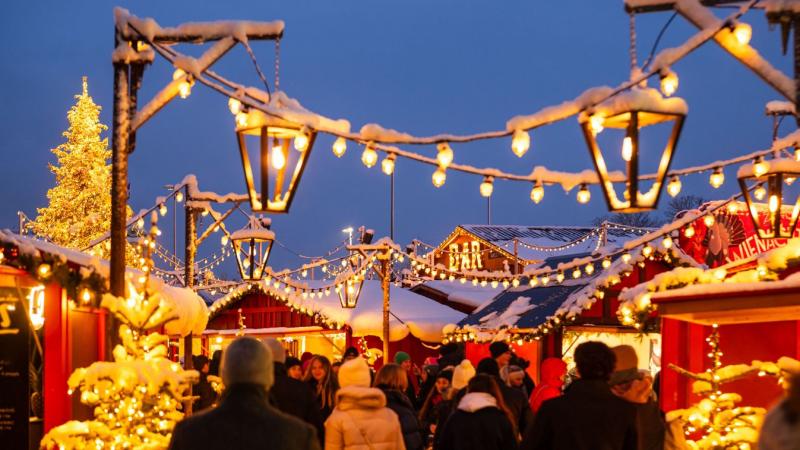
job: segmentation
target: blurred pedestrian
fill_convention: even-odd
[[[608,383],[615,366],[615,355],[604,343],[591,341],[580,344],[576,349],[574,355],[579,379],[573,381],[563,395],[543,402],[537,413],[532,427],[526,431],[521,447],[524,450],[637,450],[636,416],[635,407],[626,401],[617,397],[612,393]]]
[[[476,369],[478,374],[483,373],[495,377],[503,397],[505,405],[513,415],[515,429],[520,432],[524,431],[532,421],[532,412],[527,397],[518,390],[510,388],[504,383],[500,377],[498,364],[495,358],[484,358],[479,363]]]
[[[401,427],[405,446],[407,450],[424,450],[424,443],[423,434],[412,403],[405,394],[408,384],[406,372],[400,365],[388,363],[382,366],[376,375],[373,386],[384,392],[388,407],[397,414]]]
[[[505,405],[496,378],[485,374],[479,374],[471,379],[467,387],[467,392],[459,402],[456,410],[444,425],[438,448],[442,450],[514,450],[518,448],[517,433],[513,425],[514,419],[512,415]]]
[[[800,450],[800,372],[791,378],[786,397],[771,409],[767,413],[760,431],[758,450]]]
[[[316,397],[317,406],[319,409],[323,422],[329,417],[334,407],[335,401],[335,395],[339,388],[336,374],[333,373],[332,366],[327,357],[320,355],[315,355],[310,359],[309,368],[304,375],[304,381],[310,386]]]
[[[274,366],[274,383],[270,391],[270,398],[274,405],[283,412],[296,417],[315,427],[320,440],[324,434],[324,424],[313,393],[310,387],[302,381],[289,377],[285,366],[286,352],[282,344],[276,338],[267,338],[262,341],[272,353]]]
[[[279,448],[283,450],[320,450],[314,428],[293,417],[282,413],[268,403],[268,392],[273,382],[273,365],[271,352],[259,341],[250,337],[240,337],[233,341],[225,351],[222,377],[226,388],[218,407],[189,417],[176,425],[169,446],[170,450],[215,450],[268,448]]]
[[[209,364],[209,370],[208,375],[216,376],[220,376],[220,366],[222,359],[222,354],[223,354],[222,350],[215,350],[212,355],[211,360]]]
[[[200,397],[194,401],[192,406],[194,411],[201,411],[213,406],[217,400],[217,396],[207,378],[209,371],[209,359],[204,355],[193,355],[193,368],[199,372],[199,382],[193,386],[192,394]]]
[[[400,366],[405,370],[408,382],[408,386],[405,392],[415,409],[418,409],[420,388],[419,369],[413,362],[409,354],[402,351],[395,352],[394,362]]]
[[[338,376],[340,387],[336,395],[336,405],[332,413],[325,423],[325,450],[406,450],[398,417],[392,410],[386,407],[386,398],[381,390],[370,387],[371,378],[370,369],[364,358],[357,357],[344,363],[339,369]]]
[[[660,409],[653,391],[653,380],[649,373],[638,369],[638,358],[634,348],[628,345],[621,345],[612,348],[616,359],[614,371],[611,376],[609,383],[612,393],[634,405],[636,410],[637,448],[641,450],[663,450],[667,428],[664,416]]]
[[[289,377],[298,380],[302,380],[304,371],[302,367],[301,361],[295,357],[287,356],[284,364],[286,368],[287,374]]]
[[[455,410],[460,400],[466,393],[466,388],[469,382],[476,374],[476,370],[468,359],[463,359],[453,370],[453,374],[450,388],[445,394],[442,402],[438,405],[436,414],[437,418],[436,424],[433,428],[433,437],[432,442],[434,450],[440,449],[441,436],[444,426]]]
[[[522,393],[525,398],[528,399],[528,392],[525,383],[526,372],[520,367],[515,365],[509,365],[508,367],[506,383],[509,388],[515,389]]]
[[[453,369],[445,369],[438,373],[435,378],[434,388],[430,391],[419,412],[419,418],[426,436],[432,436],[435,432],[435,427],[439,420],[438,414],[440,413],[439,407],[449,395],[453,374]]]
[[[490,343],[489,349],[492,359],[494,359],[498,366],[498,372],[501,380],[505,383],[507,380],[509,363],[512,358],[512,352],[510,347],[506,342],[500,341]]]
[[[561,395],[567,372],[567,364],[562,359],[551,357],[542,361],[540,373],[540,382],[533,391],[530,397],[529,402],[531,408],[534,413],[538,412],[541,405],[544,401],[557,397]]]
[[[342,363],[346,362],[352,359],[357,358],[361,355],[360,354],[356,348],[352,346],[346,349],[343,355],[342,359]]]

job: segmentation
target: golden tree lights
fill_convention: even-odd
[[[791,158],[773,160],[769,164],[760,159],[755,161],[752,166],[744,166],[739,169],[738,176],[738,181],[752,221],[760,239],[791,238],[794,234],[800,210],[800,197],[790,183],[786,185],[786,180],[800,176],[800,164]],[[783,214],[785,205],[793,207],[788,218]],[[766,199],[766,205],[755,202]]]
[[[609,210],[617,212],[638,212],[656,209],[664,180],[672,160],[685,117],[685,104],[679,99],[660,100],[669,103],[662,107],[650,109],[629,107],[625,101],[618,104],[611,103],[607,108],[609,113],[597,113],[590,115],[581,115],[579,119],[587,145],[595,167]],[[639,190],[640,139],[640,129],[661,123],[672,124],[671,133],[659,160],[658,168],[650,189],[644,193]],[[626,167],[625,192],[621,200],[615,188],[604,156],[597,139],[599,132],[607,128],[625,130],[622,146],[621,155]],[[658,95],[657,91],[633,89],[628,93],[633,100],[652,96],[651,91]]]
[[[252,111],[247,114],[246,124],[240,124],[237,119],[237,137],[246,185],[253,212],[264,212],[283,213],[288,212],[314,144],[316,132],[301,125],[256,111]],[[260,176],[257,186],[246,139],[250,135],[259,136],[258,165]],[[297,150],[292,153],[291,148]],[[256,191],[258,186],[261,192]]]

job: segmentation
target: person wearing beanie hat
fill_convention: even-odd
[[[508,387],[519,391],[528,399],[528,392],[524,382],[525,380],[525,371],[521,367],[514,365],[510,365],[508,366],[506,383]]]
[[[302,380],[303,376],[303,370],[302,363],[300,359],[293,357],[287,356],[284,364],[286,368],[288,376],[293,379]]]
[[[469,359],[465,359],[453,369],[452,383],[451,384],[453,389],[460,390],[466,387],[470,379],[476,375],[476,371]]]
[[[491,345],[495,346],[494,350],[490,350],[493,354],[497,354],[497,358],[485,358],[478,362],[477,373],[489,375],[495,377],[503,397],[504,403],[513,416],[515,421],[514,425],[518,431],[525,430],[532,421],[532,413],[528,401],[528,397],[518,390],[510,388],[500,377],[500,372],[497,360],[504,358],[506,353],[510,359],[510,351],[508,345],[503,342],[496,342]]]
[[[336,394],[336,406],[325,423],[325,450],[405,449],[401,427],[397,414],[386,406],[386,397],[380,389],[370,387],[371,378],[370,369],[365,360],[357,357],[343,363],[338,372],[339,389]]]
[[[500,376],[503,382],[507,382],[507,369],[512,357],[512,352],[510,347],[506,342],[500,341],[492,343],[489,348],[491,356],[497,363]]]
[[[454,367],[451,382],[451,387],[443,396],[444,400],[438,405],[436,413],[437,420],[433,427],[429,427],[433,432],[432,440],[433,438],[434,448],[439,448],[439,444],[443,425],[453,413],[462,397],[466,394],[466,388],[470,380],[476,376],[476,370],[469,359],[464,359]]]
[[[394,362],[400,366],[405,370],[408,382],[408,385],[405,393],[416,409],[419,405],[420,382],[418,372],[418,368],[414,366],[410,356],[407,352],[399,351],[395,353]]]
[[[452,397],[452,389],[451,385],[453,377],[453,369],[448,368],[438,372],[435,378],[434,388],[427,395],[419,411],[419,420],[426,435],[428,440],[434,436],[437,423],[439,423],[439,414],[447,410],[441,407],[444,404]]]
[[[659,408],[652,389],[653,381],[649,373],[638,369],[638,357],[634,348],[629,345],[620,345],[611,349],[616,358],[614,370],[609,380],[612,393],[634,405],[636,409],[636,421],[638,444],[638,450],[653,450],[663,448],[667,427],[664,417]]]
[[[173,431],[169,448],[173,450],[192,450],[201,449],[218,450],[234,448],[261,448],[272,443],[284,450],[321,450],[314,428],[295,418],[282,413],[268,403],[268,389],[273,385],[273,364],[271,351],[262,343],[251,337],[239,337],[225,349],[221,373],[226,387],[219,405],[215,408],[191,416],[178,423]]]
[[[270,400],[274,406],[283,412],[298,418],[315,427],[321,444],[324,434],[324,422],[316,401],[315,394],[309,385],[299,380],[289,376],[286,364],[286,351],[281,342],[274,338],[263,338],[263,342],[272,354],[274,371],[274,384],[270,390]]]
[[[346,349],[344,353],[342,358],[342,362],[345,362],[349,360],[354,358],[358,358],[360,355],[358,351],[355,347],[351,346]]]

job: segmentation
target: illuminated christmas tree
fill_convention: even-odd
[[[723,392],[722,385],[736,380],[755,375],[777,377],[779,383],[785,387],[786,375],[797,369],[798,362],[792,358],[782,357],[776,362],[753,361],[749,364],[722,365],[723,352],[720,350],[718,325],[714,324],[710,335],[706,340],[710,348],[707,355],[712,364],[705,372],[693,373],[671,364],[670,367],[683,375],[695,380],[692,386],[693,392],[704,397],[697,403],[687,408],[669,412],[666,418],[668,422],[679,420],[684,424],[684,430],[687,437],[686,446],[691,449],[726,450],[746,450],[752,448],[758,442],[758,433],[766,411],[763,407],[739,406],[743,398],[737,392]]]
[[[101,134],[108,129],[99,119],[101,109],[88,94],[87,78],[83,76],[83,89],[81,94],[75,96],[77,102],[68,112],[69,129],[63,134],[67,141],[51,151],[57,156],[57,164],[51,164],[50,169],[56,177],[56,185],[47,192],[49,203],[47,207],[38,209],[38,217],[29,225],[35,233],[58,245],[69,248],[83,250],[95,239],[110,229],[111,205],[111,166],[109,162],[111,154],[106,137],[101,140]],[[92,251],[101,256],[107,256],[109,250],[101,245]]]
[[[94,409],[94,419],[87,421],[70,421],[51,430],[41,441],[42,448],[75,449],[164,449],[168,446],[173,428],[185,416],[181,411],[182,403],[191,399],[186,394],[189,386],[198,379],[197,371],[184,371],[178,364],[168,360],[168,337],[156,331],[166,323],[177,318],[172,309],[157,292],[150,288],[147,274],[152,267],[150,253],[157,231],[155,220],[157,215],[153,213],[153,225],[149,236],[141,239],[140,246],[145,260],[144,275],[128,282],[127,297],[121,298],[106,294],[100,304],[116,317],[120,324],[119,331],[120,343],[113,350],[114,362],[96,362],[88,367],[76,370],[68,379],[69,393],[80,392],[80,401]]]

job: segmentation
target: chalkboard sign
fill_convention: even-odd
[[[0,442],[3,448],[14,449],[28,449],[29,417],[29,352],[30,330],[25,309],[26,305],[19,297],[18,290],[14,287],[0,287]],[[23,296],[29,289],[21,289]]]

